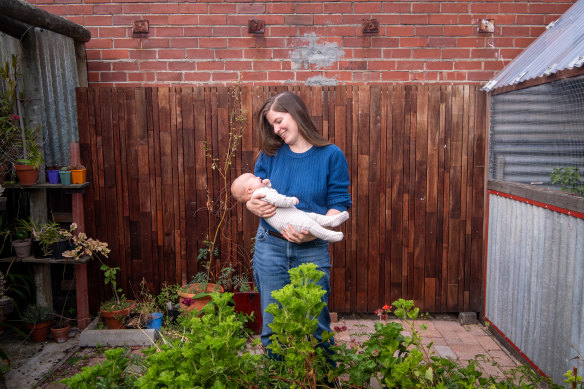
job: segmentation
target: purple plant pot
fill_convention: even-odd
[[[48,181],[51,184],[59,184],[59,170],[47,170],[46,173],[47,173]]]

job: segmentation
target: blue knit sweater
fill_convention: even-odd
[[[347,162],[343,152],[335,145],[330,145],[323,147],[314,146],[304,153],[293,153],[287,144],[283,144],[278,150],[275,155],[270,157],[261,152],[255,166],[255,175],[263,179],[267,178],[271,180],[272,187],[282,194],[299,198],[299,203],[296,207],[304,211],[325,214],[330,209],[336,209],[340,211],[344,211],[351,207],[351,197],[348,191],[350,183]],[[261,223],[267,229],[273,230],[262,218]]]

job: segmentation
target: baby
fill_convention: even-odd
[[[271,188],[271,184],[269,180],[264,180],[249,173],[244,173],[234,180],[231,186],[231,190],[232,194],[236,200],[244,203],[250,200],[254,192],[266,194],[263,200],[277,207],[275,215],[265,219],[267,223],[279,232],[284,228],[290,225],[298,232],[305,230],[309,232],[316,237],[331,242],[341,241],[343,238],[343,232],[329,230],[323,227],[336,227],[348,219],[349,215],[347,211],[342,212],[338,214],[326,216],[314,213],[305,212],[294,207],[300,201],[295,197],[289,197],[279,194],[276,190]]]

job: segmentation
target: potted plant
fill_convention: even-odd
[[[167,284],[165,282],[159,294],[156,298],[157,303],[159,307],[166,309],[166,316],[171,323],[175,323],[180,313],[178,299],[178,290],[180,285],[176,284]]]
[[[86,169],[84,165],[80,164],[72,164],[68,166],[68,169],[71,173],[71,183],[74,184],[82,184],[86,182]]]
[[[217,199],[208,198],[207,205],[207,210],[215,216],[215,224],[209,223],[209,229],[203,244],[198,253],[197,260],[202,269],[195,275],[190,283],[182,286],[178,291],[180,307],[189,311],[195,308],[199,310],[211,300],[209,293],[216,292],[222,293],[224,289],[222,285],[230,283],[233,271],[230,264],[218,266],[220,240],[232,203],[230,188],[229,175],[241,137],[243,125],[247,119],[245,112],[241,107],[240,88],[233,88],[232,97],[234,101],[234,108],[229,115],[229,136],[225,153],[219,158],[214,157],[211,147],[205,142],[204,147],[205,156],[210,162],[212,170],[218,173],[220,180],[218,191],[219,195]]]
[[[71,183],[71,173],[68,169],[67,167],[62,167],[59,171],[59,178],[62,185],[70,185]]]
[[[20,225],[22,219],[20,219],[12,234],[12,248],[14,249],[16,257],[21,258],[27,257],[31,255],[31,239],[29,234],[25,228]]]
[[[37,126],[36,128],[28,128],[23,130],[23,137],[22,158],[17,159],[16,163],[14,166],[17,176],[22,186],[27,186],[34,185],[38,179],[38,173],[44,161],[44,157],[39,145],[40,130]]]
[[[140,283],[140,289],[132,315],[131,319],[128,321],[127,326],[130,327],[154,329],[159,330],[162,325],[162,315],[161,310],[152,294],[149,291],[145,278],[144,277]]]
[[[124,321],[132,309],[135,305],[135,302],[127,299],[125,295],[121,293],[122,289],[117,286],[117,272],[121,269],[118,267],[110,267],[107,265],[102,263],[100,268],[104,273],[104,283],[111,286],[113,294],[113,298],[104,302],[100,306],[100,313],[107,327],[111,329],[121,329],[125,328]]]
[[[24,311],[22,315],[22,319],[30,332],[29,335],[32,341],[37,342],[41,342],[47,339],[51,323],[51,320],[53,313],[51,309],[42,305],[29,305]]]
[[[62,343],[67,342],[70,329],[70,319],[64,316],[55,314],[55,321],[53,325],[50,330],[56,343]]]
[[[52,257],[58,259],[63,259],[63,253],[71,247],[71,239],[73,235],[73,230],[77,227],[74,223],[70,225],[69,229],[62,228],[59,224],[53,221],[49,221],[43,224],[37,223],[30,219],[28,221],[20,220],[19,225],[29,233],[33,239],[33,252],[36,257]]]
[[[57,166],[49,166],[45,168],[45,170],[47,175],[47,179],[49,184],[60,184],[59,175],[60,168]]]

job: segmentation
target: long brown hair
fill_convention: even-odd
[[[320,134],[315,124],[311,118],[304,102],[299,96],[291,92],[287,91],[273,96],[266,100],[262,107],[258,112],[256,117],[257,129],[259,136],[259,144],[262,151],[266,154],[270,156],[274,155],[278,149],[284,142],[280,137],[275,134],[272,125],[267,121],[266,114],[270,111],[289,113],[296,122],[301,136],[314,146],[325,146],[331,143]]]

